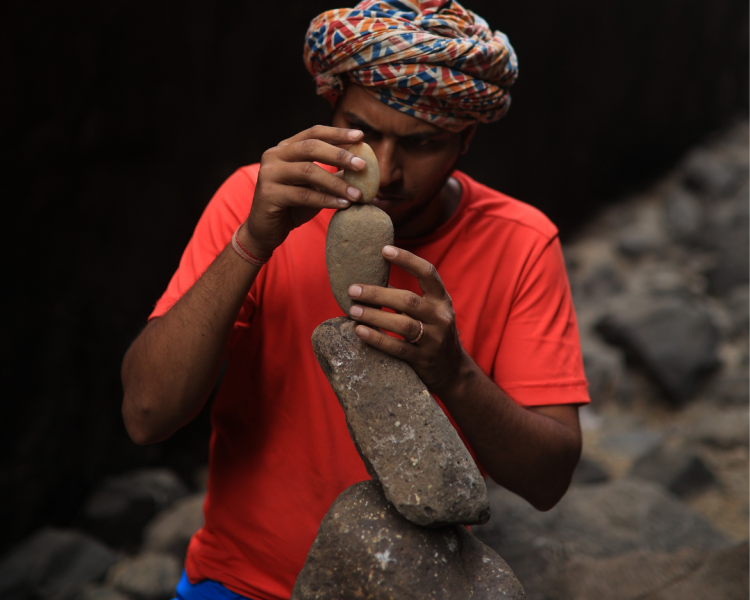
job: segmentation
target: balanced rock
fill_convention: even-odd
[[[360,190],[362,194],[360,201],[364,203],[369,204],[377,194],[380,184],[380,173],[379,166],[376,155],[370,146],[367,143],[361,142],[350,146],[350,152],[364,160],[366,164],[365,168],[359,171],[351,169],[345,169],[343,173],[343,178],[346,182]]]
[[[498,599],[519,600],[525,598],[523,588],[502,558],[475,538],[463,527],[424,528],[416,526],[403,518],[385,498],[381,487],[376,481],[366,481],[351,486],[338,497],[322,521],[318,534],[292,592],[291,600],[330,600],[342,598],[361,598],[371,600],[473,599],[482,600]]]
[[[390,264],[382,255],[382,247],[393,243],[394,231],[390,217],[383,211],[371,205],[352,205],[347,209],[337,211],[331,219],[327,234],[325,255],[331,288],[336,301],[346,315],[353,303],[348,294],[349,286],[356,283],[380,286],[386,286],[388,282]]]
[[[371,347],[359,339],[354,332],[356,322],[342,317],[326,321],[316,328],[312,337],[315,354],[343,408],[352,438],[370,474],[382,484],[386,496],[402,515],[417,525],[428,526],[484,523],[490,518],[486,485],[475,463],[458,434],[413,369],[406,363]]]

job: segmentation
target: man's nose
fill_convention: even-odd
[[[396,141],[384,137],[373,149],[376,155],[378,161],[380,172],[380,189],[384,188],[396,181],[402,179],[402,168],[398,159]]]

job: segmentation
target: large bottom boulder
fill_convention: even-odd
[[[442,600],[470,599],[485,600],[495,599],[520,600],[525,598],[523,588],[502,558],[478,540],[464,527],[423,528],[413,524],[402,516],[387,500],[379,483],[367,480],[351,486],[338,497],[321,523],[319,532],[293,590],[291,600],[337,600],[341,598],[359,598],[365,600]]]

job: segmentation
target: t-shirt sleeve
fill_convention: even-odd
[[[250,209],[255,186],[255,181],[248,172],[253,167],[246,168],[235,171],[219,189],[208,204],[197,225],[193,234],[184,251],[177,270],[172,277],[165,292],[157,302],[148,320],[165,315],[194,284],[229,243],[236,228],[246,219]],[[247,311],[251,308],[246,301],[240,315],[240,320],[248,318]]]
[[[493,370],[495,380],[502,389],[519,404],[526,406],[537,406],[567,404],[582,404],[590,402],[583,366],[577,322],[559,238],[555,236],[543,246],[536,259],[532,259],[520,277]]]

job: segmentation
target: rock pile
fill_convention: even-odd
[[[658,184],[605,210],[564,247],[593,403],[581,411],[585,449],[571,489],[555,509],[539,514],[520,499],[494,486],[489,491],[493,520],[474,529],[476,536],[502,554],[519,578],[530,600],[677,600],[748,598],[748,123],[744,120],[694,151]]]
[[[354,334],[355,322],[345,316],[326,321],[313,332],[312,343],[317,358],[343,409],[352,439],[373,480],[354,485],[340,495],[327,513],[292,593],[292,600],[331,600],[339,598],[394,599],[525,598],[522,587],[504,560],[477,539],[461,525],[484,523],[490,517],[486,485],[465,445],[411,366],[366,344]],[[387,215],[373,206],[343,210],[331,220],[325,253],[333,292],[343,310],[349,309],[337,296],[364,276],[387,283],[387,264],[378,268],[383,245],[392,243],[393,228]],[[365,273],[359,273],[359,262],[368,267]]]

